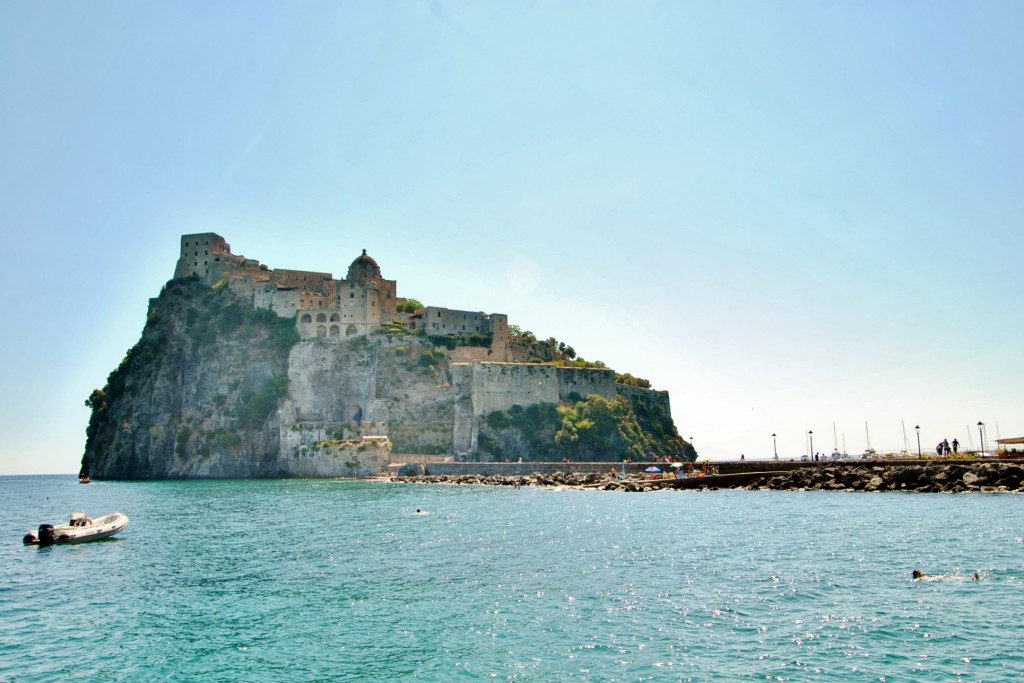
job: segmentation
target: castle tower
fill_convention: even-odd
[[[209,277],[212,268],[219,266],[223,257],[231,255],[230,245],[219,235],[215,233],[184,234],[181,239],[180,255],[175,269],[174,278],[182,278],[194,274],[205,280]]]
[[[366,307],[364,322],[371,324],[378,324],[394,319],[396,312],[396,281],[383,279],[378,263],[363,249],[361,254],[349,266],[346,279],[340,285],[338,295],[338,303],[342,307],[352,303],[354,291],[359,290]]]

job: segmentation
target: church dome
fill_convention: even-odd
[[[368,255],[364,248],[362,254],[353,261],[348,270],[347,280],[354,281],[360,281],[377,280],[381,279],[381,274],[380,269],[376,261]]]

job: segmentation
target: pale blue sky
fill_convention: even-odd
[[[400,292],[433,305],[506,313],[512,322],[670,391],[675,422],[701,453],[717,457],[771,455],[773,431],[783,456],[804,453],[807,430],[815,430],[815,450],[832,450],[832,422],[852,453],[865,449],[865,421],[876,449],[898,449],[919,423],[924,449],[944,437],[977,440],[976,422],[987,423],[989,437],[1024,436],[1024,308],[1020,278],[1024,209],[1024,5],[1019,2],[186,2],[28,3],[0,0],[0,214],[4,251],[0,473],[77,472],[88,416],[83,403],[140,336],[148,301],[172,274],[182,233],[216,231],[238,252],[274,267],[330,271],[339,276],[365,247]]]

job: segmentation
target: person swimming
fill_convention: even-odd
[[[938,575],[932,576],[924,574],[921,570],[915,568],[912,572],[912,577],[914,580],[931,581],[964,581],[968,580],[968,577],[958,574],[954,575]],[[980,580],[980,576],[978,572],[973,572],[969,580],[974,581]]]

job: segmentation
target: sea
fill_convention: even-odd
[[[797,491],[672,491],[640,493],[321,480],[104,482],[81,485],[71,476],[0,476],[0,682],[109,681],[269,682],[410,681],[1006,681],[1024,677],[1024,497],[1008,494],[924,494]],[[79,509],[94,517],[120,510],[131,518],[130,526],[115,538],[87,544],[44,548],[22,545],[23,535],[43,522],[59,523]],[[912,580],[915,567],[930,579]]]

